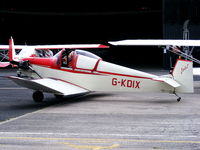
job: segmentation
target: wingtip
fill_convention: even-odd
[[[109,46],[101,44],[100,43],[99,48],[109,48]]]

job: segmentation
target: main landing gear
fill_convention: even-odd
[[[44,98],[44,96],[43,92],[39,91],[35,91],[32,96],[32,97],[34,101],[34,102],[39,103],[43,102]],[[54,95],[58,100],[62,100],[64,96],[62,95],[54,94]]]
[[[32,96],[33,100],[38,103],[42,102],[44,98],[44,96],[43,92],[39,91],[35,91]]]

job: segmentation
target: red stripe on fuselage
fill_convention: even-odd
[[[151,79],[152,81],[153,78],[148,77],[136,76],[124,74],[116,73],[109,72],[97,71],[98,72],[104,74],[114,75],[121,76],[129,77],[138,78],[147,79]]]
[[[65,68],[67,69],[64,69],[60,68],[62,69],[57,68],[49,67],[38,65],[39,66],[48,68],[57,70],[61,71],[74,73],[81,74],[97,75],[101,75],[105,76],[112,75],[117,76],[128,77],[137,78],[150,80],[158,82],[162,82],[163,81],[156,80],[152,78],[148,77],[137,76],[125,74],[115,73],[109,72],[97,71],[93,72],[91,71],[89,72],[85,70],[77,69],[79,70],[75,69],[69,69]]]

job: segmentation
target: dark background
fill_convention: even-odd
[[[14,38],[15,44],[61,44],[84,43],[98,43],[107,44],[108,41],[127,39],[159,39],[163,37],[163,16],[162,11],[163,5],[162,0],[136,0],[127,2],[119,1],[121,2],[115,1],[108,3],[108,1],[79,1],[75,0],[71,1],[45,1],[39,0],[30,1],[10,0],[11,1],[4,0],[0,0],[0,44],[8,44],[8,40],[11,36]],[[163,55],[162,54],[162,49],[155,47],[110,47],[112,49],[95,51],[93,52],[100,54],[105,60],[128,66],[136,65],[137,66],[150,66],[154,65],[158,66],[162,66]]]

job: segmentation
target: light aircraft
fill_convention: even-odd
[[[83,50],[74,50],[69,52],[69,50],[62,50],[52,57],[48,58],[30,57],[24,58],[18,63],[16,63],[12,54],[15,48],[12,38],[9,45],[10,47],[9,51],[10,61],[15,64],[16,64],[28,75],[26,78],[22,78],[13,76],[7,77],[12,80],[19,85],[33,90],[35,91],[32,96],[34,101],[38,102],[42,101],[44,97],[43,92],[53,93],[56,97],[60,98],[64,96],[85,94],[90,92],[97,91],[124,92],[153,92],[170,93],[174,94],[178,97],[177,101],[181,100],[177,93],[193,93],[193,86],[192,61],[183,60],[179,59],[176,64],[172,73],[171,74],[159,76],[132,69],[104,61],[96,55],[90,52]],[[99,46],[97,47],[107,48],[107,46]]]
[[[36,46],[28,46],[22,45],[18,45],[14,48],[18,51],[20,52],[16,53],[16,50],[13,54],[14,56],[14,60],[19,62],[21,60],[24,58],[31,57],[51,57],[53,56],[53,52],[49,49],[41,49],[40,47]],[[3,68],[8,66],[11,65],[9,61],[8,51],[9,47],[8,45],[0,45],[0,53],[1,59],[0,64],[0,68]]]
[[[95,48],[101,45],[93,44],[66,44],[64,45],[15,45],[15,51],[13,51],[13,61],[18,62],[20,62],[23,58],[32,57],[53,57],[53,52],[51,51],[55,51],[57,52],[61,50],[66,48],[70,49],[77,48]],[[10,65],[8,53],[9,45],[0,45],[0,54],[1,58],[0,63],[0,68],[2,68],[6,67]],[[19,51],[17,54],[16,51]]]
[[[31,57],[51,57],[53,56],[53,52],[49,49],[43,49],[38,46],[28,46],[22,45],[19,45],[15,46],[15,49],[20,52],[17,53],[16,51],[13,53],[14,57],[13,59],[18,62],[24,58]],[[1,59],[0,64],[0,68],[3,68],[8,66],[11,65],[9,61],[8,51],[9,47],[8,45],[0,45],[0,53]]]

